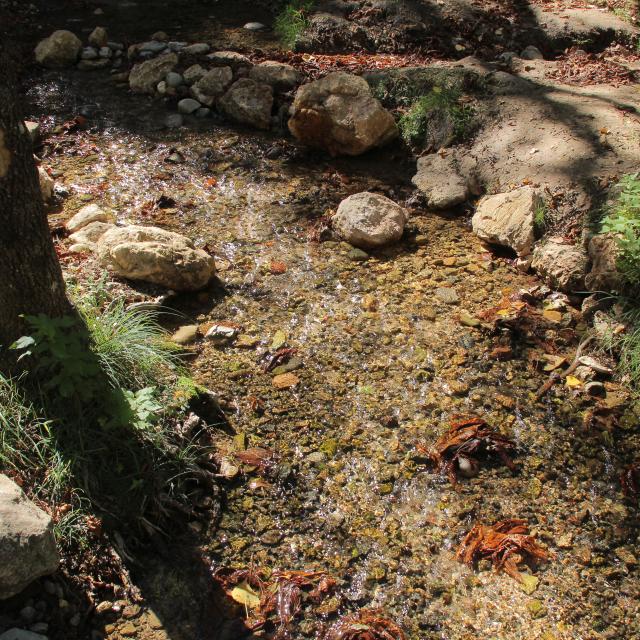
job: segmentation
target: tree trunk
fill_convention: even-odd
[[[53,317],[69,313],[70,305],[66,297],[61,269],[55,252],[41,195],[38,174],[34,161],[30,137],[23,123],[18,101],[15,64],[8,54],[7,43],[0,40],[0,149],[0,372],[8,373],[15,358],[6,349],[25,331],[21,315],[45,314]]]

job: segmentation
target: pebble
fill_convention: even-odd
[[[107,46],[104,46],[99,49],[98,55],[102,58],[111,58],[113,54],[112,50]]]
[[[167,48],[167,44],[163,42],[153,41],[148,42],[140,44],[139,51],[142,53],[150,53],[154,54],[162,51]]]
[[[97,58],[99,54],[97,50],[93,47],[85,47],[82,51],[80,57],[81,60],[92,60]]]
[[[20,614],[21,618],[28,622],[32,622],[35,618],[37,613],[36,609],[32,606],[25,606],[20,610]]]
[[[258,31],[266,28],[264,24],[257,22],[249,22],[244,25],[244,29],[251,31]]]
[[[110,601],[102,601],[97,605],[96,610],[97,614],[102,614],[112,609],[113,603]]]
[[[435,296],[438,300],[447,304],[457,304],[459,301],[459,297],[455,289],[442,287],[435,290]]]
[[[182,75],[178,73],[174,72],[170,72],[166,75],[165,79],[167,86],[172,87],[176,87],[180,85],[184,82]]]
[[[198,333],[198,325],[186,325],[181,327],[172,335],[171,340],[178,344],[188,344],[193,342],[196,340]]]
[[[363,250],[358,248],[353,248],[348,251],[347,257],[352,261],[356,262],[360,262],[365,261],[369,259],[369,255]]]
[[[199,118],[205,118],[209,116],[212,112],[210,108],[206,107],[199,107],[194,113],[195,116]]]
[[[199,55],[208,53],[210,49],[209,45],[205,43],[196,43],[185,47],[181,50],[185,53],[189,55]]]

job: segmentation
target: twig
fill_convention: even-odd
[[[581,357],[583,350],[596,338],[593,336],[589,336],[579,344],[574,358],[572,362],[566,370],[560,374],[553,372],[545,383],[541,386],[536,395],[536,401],[539,401],[557,382],[573,373],[579,364],[579,358]]]

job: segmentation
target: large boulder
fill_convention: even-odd
[[[207,285],[215,272],[214,258],[204,251],[195,247],[192,241],[184,236],[155,227],[133,226],[117,227],[109,230],[100,237],[97,243],[97,250],[101,264],[119,276],[133,280],[144,281],[164,286],[177,291],[192,291],[200,289]]]
[[[174,53],[166,53],[156,58],[145,61],[135,65],[131,70],[129,77],[129,85],[132,91],[139,93],[143,93],[154,94],[156,87],[160,81],[162,81],[168,73],[174,69],[178,63],[178,56]]]
[[[229,66],[215,68],[208,71],[191,86],[191,94],[200,102],[210,107],[213,106],[215,99],[222,96],[233,80],[233,72]]]
[[[509,192],[487,196],[481,199],[472,218],[473,231],[485,242],[511,248],[519,257],[524,257],[530,254],[535,239],[534,226],[534,221],[536,210],[543,205],[542,199],[534,189],[528,186],[519,188]]]
[[[255,81],[268,84],[278,91],[287,91],[293,88],[300,83],[302,76],[295,68],[288,64],[274,61],[265,61],[255,66],[250,70],[249,77]]]
[[[0,474],[0,599],[10,598],[21,591],[34,580],[57,571],[59,561],[53,530],[53,524],[50,516],[28,500],[21,488],[5,475]]]
[[[450,156],[443,157],[439,154],[431,154],[419,158],[417,162],[417,173],[412,179],[413,184],[426,196],[428,206],[437,209],[446,209],[465,202],[470,194],[469,181],[461,175],[455,160]]]
[[[244,78],[235,82],[224,96],[219,100],[219,107],[225,115],[236,122],[249,125],[261,129],[269,129],[271,122],[271,113],[273,105],[273,91],[270,85],[257,82],[248,78]]]
[[[583,248],[577,245],[566,244],[562,237],[551,237],[540,243],[534,250],[531,266],[550,286],[566,293],[578,292],[584,290],[588,261],[587,255]]]
[[[363,78],[343,72],[338,72],[302,86],[297,90],[292,109],[292,116],[289,121],[289,129],[297,139],[310,146],[324,149],[334,156],[343,155],[359,155],[372,148],[383,145],[397,136],[398,132],[393,116],[372,96],[369,85]]]
[[[588,290],[609,292],[620,290],[623,284],[621,275],[617,267],[617,263],[620,253],[618,242],[616,235],[611,233],[597,234],[591,238],[588,245],[588,254],[592,264],[591,269],[584,280]]]
[[[94,221],[80,228],[69,236],[69,240],[75,245],[80,245],[92,247],[107,231],[116,227],[115,225],[107,222],[98,221]]]
[[[332,219],[333,227],[344,240],[356,247],[363,249],[369,249],[384,246],[398,241],[402,236],[407,218],[407,211],[385,196],[369,192],[362,192],[350,196],[341,202],[335,215]]]
[[[49,68],[62,68],[73,65],[78,59],[82,46],[82,42],[76,35],[69,31],[65,30],[59,30],[54,32],[48,37],[38,43],[35,50],[35,58],[38,63]]]

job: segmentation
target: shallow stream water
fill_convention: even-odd
[[[185,234],[215,253],[220,281],[212,290],[178,298],[174,305],[184,316],[178,324],[230,322],[240,325],[240,340],[225,347],[202,341],[194,349],[193,374],[234,408],[229,421],[249,446],[271,448],[279,458],[278,477],[258,484],[253,473],[230,482],[221,522],[201,551],[221,567],[324,570],[339,580],[338,596],[322,617],[304,616],[293,625],[291,638],[315,637],[323,620],[332,621],[339,612],[379,606],[404,629],[408,638],[584,639],[640,637],[637,520],[621,494],[617,476],[635,437],[624,428],[612,434],[583,426],[584,413],[593,405],[562,386],[538,404],[533,396],[548,375],[535,370],[529,358],[540,347],[514,338],[512,360],[502,361],[489,357],[498,338],[461,322],[461,315],[476,316],[517,292],[540,284],[487,250],[470,231],[467,216],[411,208],[408,236],[397,246],[364,257],[336,238],[318,242],[315,236],[323,215],[351,193],[372,189],[402,203],[412,196],[413,163],[398,146],[360,158],[336,160],[300,148],[278,134],[258,134],[211,122],[192,122],[179,131],[163,130],[164,106],[113,88],[107,74],[49,73],[30,82],[29,109],[48,129],[81,112],[89,115],[89,130],[78,133],[68,147],[43,159],[69,193],[62,209],[50,215],[53,223],[66,219],[89,201],[114,208],[122,222],[159,225]],[[522,517],[556,558],[534,571],[540,582],[535,593],[526,594],[515,580],[483,563],[474,570],[455,561],[456,546],[472,525]],[[495,463],[484,463],[478,475],[453,486],[416,456],[416,445],[431,445],[457,414],[476,414],[517,443],[516,474]],[[297,349],[299,385],[277,390],[257,360],[275,341]],[[581,329],[579,316],[566,307],[558,324],[550,323],[545,338],[571,359]],[[198,620],[176,625],[168,637],[239,637],[231,620]],[[190,608],[175,588],[165,610]],[[221,449],[237,446],[230,437],[221,436]],[[153,206],[165,195],[165,207]],[[633,429],[633,415],[623,423]]]

